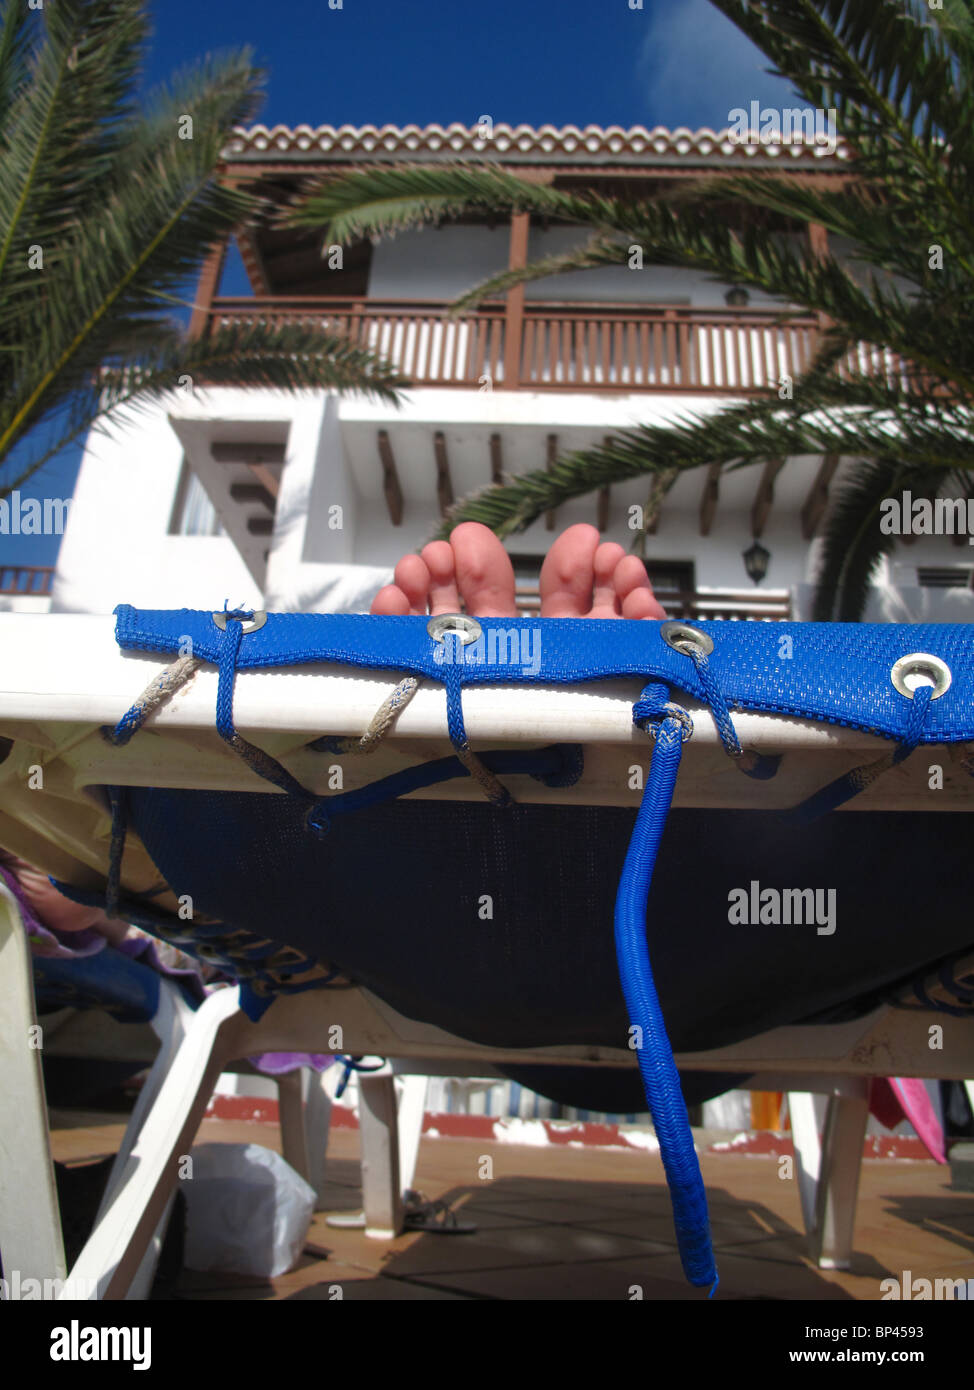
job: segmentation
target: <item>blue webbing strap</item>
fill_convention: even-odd
[[[615,940],[621,984],[631,1024],[638,1029],[636,1054],[648,1105],[652,1115],[673,1207],[675,1229],[684,1273],[693,1286],[711,1286],[711,1297],[718,1281],[711,1240],[706,1197],[678,1073],[654,983],[646,937],[647,902],[659,846],[674,791],[684,741],[693,725],[686,714],[667,703],[667,687],[655,682],[647,686],[632,713],[641,726],[656,719],[655,740],[646,785],[621,876],[615,907]]]

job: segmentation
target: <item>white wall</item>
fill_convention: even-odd
[[[87,441],[58,558],[51,608],[55,612],[110,613],[119,602],[146,607],[222,608],[225,603],[259,603],[261,597],[230,539],[223,537],[182,537],[169,534],[182,460],[182,448],[167,420],[165,406],[152,406],[126,426],[116,426],[110,435],[92,432]]]
[[[509,254],[509,224],[500,218],[495,228],[471,226],[445,226],[401,233],[393,239],[381,241],[374,247],[367,294],[374,299],[418,299],[451,300],[489,276],[507,267]]]
[[[645,264],[642,270],[630,269],[624,264],[591,270],[574,272],[550,277],[527,285],[525,295],[528,302],[563,301],[568,302],[591,301],[650,304],[655,303],[684,303],[692,307],[726,310],[725,295],[728,287],[701,271]],[[544,231],[538,227],[531,227],[528,253],[529,261],[560,255],[585,244],[590,238],[590,232],[559,226]],[[778,301],[757,291],[749,291],[751,308],[777,306]]]
[[[493,230],[476,226],[447,226],[406,232],[374,246],[368,292],[373,299],[422,299],[448,302],[508,266],[509,223],[500,219]],[[637,271],[622,265],[549,277],[526,285],[526,299],[530,302],[593,300],[624,303],[685,302],[694,307],[725,309],[726,286],[701,271],[649,266]],[[539,227],[531,227],[528,251],[529,261],[561,254],[588,241],[589,231],[556,225],[544,231]],[[770,307],[780,302],[771,297],[751,290],[751,308]]]
[[[664,423],[688,407],[685,397],[630,395],[446,390],[413,391],[399,410],[359,398],[216,389],[194,407],[180,402],[179,413],[219,427],[220,421],[287,419],[290,438],[263,596],[228,538],[169,535],[183,450],[161,406],[110,436],[93,435],[87,445],[59,557],[51,611],[110,612],[120,601],[146,607],[220,608],[227,602],[294,611],[363,611],[390,576],[398,557],[423,545],[438,524],[432,433],[444,430],[456,496],[464,496],[490,482],[488,438],[500,433],[505,469],[514,474],[543,466],[547,433],[556,432],[561,450],[586,447],[639,422]],[[648,559],[694,562],[698,587],[758,592],[745,574],[742,553],[751,544],[751,509],[763,469],[757,465],[725,474],[710,536],[700,536],[698,515],[705,474],[700,468],[680,477],[665,503],[658,533],[647,541]],[[897,547],[889,577],[881,580],[867,616],[878,621],[969,621],[974,619],[974,593],[919,588],[916,567],[970,564],[971,547],[953,546],[948,539],[921,538],[911,547]],[[772,554],[764,589],[797,589],[803,617],[816,553],[802,538],[799,513],[820,460],[790,459],[775,482],[775,501],[761,541]],[[376,440],[378,428],[388,429],[406,500],[402,526],[392,526],[385,502]],[[610,524],[604,536],[630,548],[629,508],[646,502],[649,481],[643,478],[611,487]],[[540,520],[507,542],[512,554],[544,554],[555,535]],[[591,495],[558,508],[557,531],[577,521],[595,522],[596,499]],[[721,408],[720,400],[700,398],[694,408],[703,412]]]

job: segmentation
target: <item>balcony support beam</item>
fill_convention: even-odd
[[[829,485],[839,465],[839,455],[826,453],[814,480],[800,514],[803,538],[809,540],[814,537],[828,504]]]
[[[551,433],[547,435],[546,448],[546,469],[550,474],[557,459],[558,447],[558,434]],[[545,528],[550,531],[555,529],[556,521],[556,508],[551,508],[545,512]]]
[[[501,437],[499,433],[492,433],[489,442],[491,469],[491,480],[493,485],[501,485],[503,481],[503,461]]]
[[[520,365],[524,319],[525,286],[521,284],[512,287],[507,293],[505,317],[503,386],[510,389],[517,389],[520,383]],[[512,212],[510,226],[509,269],[523,269],[527,263],[530,222],[530,214],[525,212]]]
[[[434,433],[434,451],[436,467],[436,480],[437,498],[441,516],[445,516],[455,500],[444,434],[441,430]]]
[[[773,505],[774,495],[774,483],[785,462],[785,458],[773,458],[766,461],[751,513],[751,524],[752,536],[756,539],[762,535]]]
[[[608,484],[599,489],[597,496],[597,514],[596,523],[598,531],[603,532],[608,529],[611,497],[611,488]],[[604,436],[603,447],[607,450],[612,448],[614,441],[613,436]]]
[[[201,338],[208,326],[212,310],[213,301],[218,288],[228,248],[228,241],[224,240],[210,248],[202,265],[195,295],[188,336],[193,340]]]
[[[387,430],[380,429],[377,434],[377,446],[383,473],[383,488],[387,507],[392,525],[401,526],[403,513],[403,494]]]
[[[210,444],[210,454],[216,463],[240,464],[252,467],[261,465],[274,464],[283,465],[286,458],[286,445],[282,442],[271,442],[263,443],[255,442],[215,441]]]
[[[719,482],[722,464],[718,463],[709,465],[700,506],[699,519],[699,528],[701,536],[709,536],[719,500]]]

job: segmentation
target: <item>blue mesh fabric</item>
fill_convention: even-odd
[[[710,676],[730,707],[790,713],[866,729],[899,740],[909,724],[910,701],[895,691],[889,675],[895,661],[909,653],[924,652],[941,657],[953,671],[951,688],[930,706],[921,742],[974,739],[974,667],[969,624],[873,624],[737,623],[701,621],[692,626],[709,633],[715,644],[707,663]],[[658,621],[482,618],[483,643],[462,648],[463,664],[455,668],[461,683],[579,683],[617,676],[656,677],[702,700],[707,693],[692,660],[665,644]],[[450,668],[437,661],[443,650],[427,633],[427,618],[334,614],[271,614],[262,628],[242,636],[234,664],[241,670],[322,662],[420,674],[442,683]],[[121,604],[117,609],[116,637],[121,649],[173,654],[185,650],[188,637],[196,656],[218,664],[225,649],[224,633],[215,625],[212,614],[193,610],[140,610]],[[530,650],[539,652],[537,665],[511,659],[510,634],[532,634]]]
[[[326,957],[403,1013],[484,1044],[519,1047],[573,1043],[626,1046],[628,1030],[613,947],[613,903],[635,813],[617,808],[517,805],[502,811],[481,803],[395,802],[337,819],[323,840],[304,829],[302,808],[283,795],[133,788],[130,822],[175,892],[191,894],[197,911]],[[805,827],[790,826],[773,813],[682,810],[670,813],[650,898],[647,933],[659,995],[676,1051],[718,1047],[768,1029],[874,1000],[882,989],[974,941],[970,918],[972,817],[965,814],[840,813]],[[730,925],[727,894],[754,879],[763,887],[836,889],[836,934],[820,937],[813,925]],[[479,916],[482,895],[492,898],[492,920]]]

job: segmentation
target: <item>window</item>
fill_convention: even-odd
[[[170,534],[197,537],[225,536],[226,532],[207,493],[184,457],[170,528]]]
[[[645,560],[645,565],[654,591],[672,616],[690,616],[693,610],[689,603],[695,589],[695,567],[692,561]],[[538,614],[540,607],[539,574],[544,555],[528,555],[511,556],[515,577],[515,589],[518,614],[522,616]],[[682,613],[685,605],[688,612]]]
[[[919,586],[939,589],[956,588],[968,589],[974,587],[974,569],[969,566],[952,566],[948,567],[919,567],[916,572]]]

